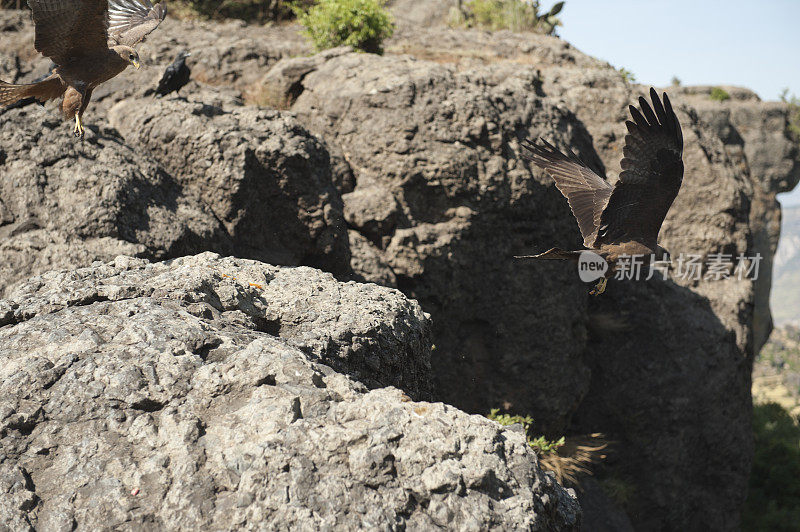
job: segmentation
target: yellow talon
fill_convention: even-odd
[[[73,131],[75,137],[83,139],[85,134],[85,130],[82,124],[80,115],[76,114],[75,117],[75,123],[76,121],[75,127]]]
[[[598,283],[593,290],[590,291],[590,295],[598,296],[605,292],[608,280],[608,279],[604,277]]]

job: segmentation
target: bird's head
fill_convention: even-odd
[[[140,67],[140,64],[138,52],[134,49],[127,46],[121,45],[113,48],[114,51],[126,62],[130,64],[137,69]]]

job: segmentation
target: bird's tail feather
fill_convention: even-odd
[[[537,255],[515,256],[516,259],[525,259],[548,260],[567,260],[578,261],[581,253],[580,251],[568,251],[558,248],[551,248],[551,249],[543,253]]]
[[[9,106],[24,98],[35,98],[41,102],[43,102],[60,97],[64,92],[66,88],[59,76],[53,75],[38,83],[26,84],[12,84],[0,81],[0,106]]]

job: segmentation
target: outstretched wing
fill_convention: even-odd
[[[606,207],[602,214],[597,244],[636,240],[651,246],[655,246],[661,226],[681,186],[684,168],[682,159],[683,141],[681,127],[667,95],[663,93],[663,105],[655,89],[650,89],[652,108],[644,97],[639,98],[641,113],[634,105],[629,108],[633,120],[625,123],[630,134],[626,135],[621,166],[623,170]]]
[[[146,35],[153,31],[166,17],[167,11],[164,1],[154,5],[148,0],[108,0],[110,25],[109,31],[111,40],[118,44],[129,46],[133,46],[143,41]]]
[[[108,37],[108,4],[106,0],[28,0],[35,26],[35,49],[52,60],[56,65],[63,65],[73,58],[106,49]]]
[[[579,226],[586,247],[592,248],[597,236],[603,210],[608,202],[613,190],[611,185],[581,162],[571,150],[568,155],[563,154],[553,146],[541,139],[541,145],[528,141],[523,141],[522,146],[528,151],[522,155],[548,172],[554,180],[557,188],[566,197]]]

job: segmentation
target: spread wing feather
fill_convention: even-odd
[[[163,21],[168,11],[163,1],[154,6],[149,0],[108,0],[110,26],[109,31],[112,41],[118,44],[133,46],[139,43]]]
[[[681,186],[684,168],[682,160],[683,142],[681,127],[667,95],[663,93],[663,104],[655,90],[651,88],[650,93],[652,107],[643,96],[639,98],[640,110],[633,106],[628,107],[633,121],[626,121],[627,133],[623,150],[624,157],[621,162],[622,171],[606,207],[602,213],[597,245],[635,240],[654,247],[662,224]]]
[[[108,4],[106,0],[28,0],[35,26],[35,38],[34,45],[37,51],[48,57],[57,65],[63,65],[72,59],[84,55],[88,55],[107,48],[108,32]]]
[[[548,172],[554,180],[557,188],[566,197],[579,226],[586,247],[594,247],[594,242],[597,236],[603,210],[608,202],[613,190],[611,185],[581,162],[575,154],[570,151],[568,155],[563,154],[553,146],[542,139],[539,144],[528,141],[523,141],[522,146],[528,151],[522,155]]]

